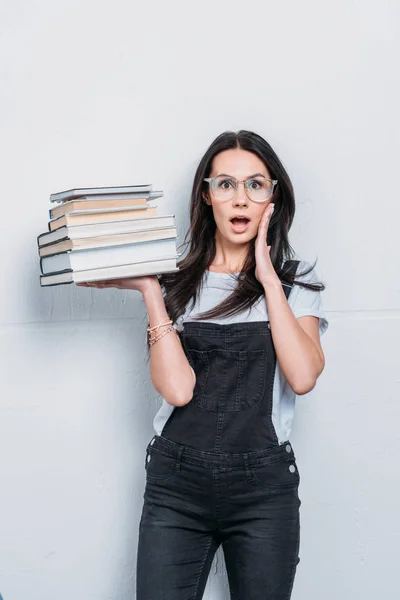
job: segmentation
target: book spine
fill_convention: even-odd
[[[72,273],[73,271],[74,270],[70,268],[68,269],[64,269],[59,271],[55,271],[47,273],[43,273],[43,271],[42,270],[42,275],[44,276],[57,275],[65,273]]]
[[[48,278],[47,277],[45,274],[44,276],[40,276],[40,286],[43,287],[51,287],[61,285],[65,285],[74,283],[74,281],[67,281],[50,284],[44,284],[43,281],[44,281]]]
[[[44,244],[39,245],[39,249],[58,244],[60,242],[66,241],[70,239],[67,235],[62,238],[60,238],[53,242],[49,242]]]
[[[69,199],[73,199],[82,196],[87,196],[92,195],[95,193],[103,195],[121,193],[142,192],[147,193],[152,191],[152,184],[142,184],[144,185],[130,186],[98,187],[92,188],[78,188],[56,193],[50,194],[50,202],[62,202]]]

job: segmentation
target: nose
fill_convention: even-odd
[[[244,182],[238,182],[237,187],[238,185],[236,193],[234,197],[235,204],[248,204],[249,201],[245,190],[245,186]]]

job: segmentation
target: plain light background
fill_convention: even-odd
[[[67,0],[2,1],[0,11],[1,245],[0,350],[0,592],[6,600],[127,600],[134,597],[137,531],[142,503],[145,447],[152,435],[152,420],[161,400],[152,387],[145,359],[145,309],[139,292],[63,287],[40,289],[36,236],[47,229],[50,193],[74,187],[150,183],[165,196],[156,202],[159,214],[175,214],[181,244],[188,225],[189,194],[196,165],[212,140],[224,130],[252,129],[266,138],[280,156],[295,185],[297,209],[290,242],[305,260],[318,259],[317,273],[327,286],[322,298],[331,326],[322,341],[328,363],[313,392],[299,398],[292,438],[301,475],[301,557],[293,593],[293,600],[394,597],[398,593],[400,408],[398,355],[400,290],[398,272],[399,166],[399,4],[394,0],[285,1],[150,2]],[[222,551],[217,552],[205,593],[205,600],[227,600],[229,596]]]

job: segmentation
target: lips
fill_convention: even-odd
[[[250,218],[246,215],[236,214],[229,218],[230,221],[237,220],[246,221],[246,222],[250,221]]]
[[[231,225],[234,232],[239,233],[246,231],[249,225],[250,221],[247,217],[242,216],[238,215],[236,215],[232,217],[231,216],[230,221]]]

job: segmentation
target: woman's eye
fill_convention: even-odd
[[[248,187],[252,189],[259,189],[260,186],[261,188],[261,183],[259,181],[255,180],[250,180],[248,183]]]
[[[229,189],[229,187],[233,185],[232,182],[232,180],[227,179],[220,182],[219,183],[219,187],[222,187],[224,189]]]

